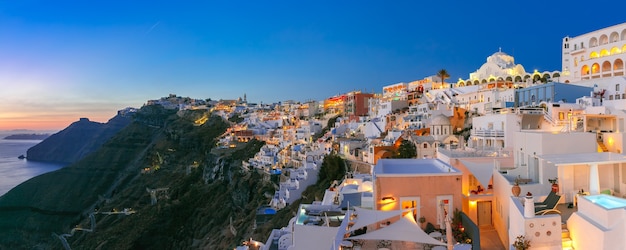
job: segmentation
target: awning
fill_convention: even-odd
[[[481,163],[473,162],[466,160],[460,160],[466,167],[482,185],[484,188],[488,187],[491,178],[493,174],[494,163],[492,162],[487,162]]]
[[[396,222],[383,228],[360,235],[347,238],[350,239],[377,240],[387,240],[411,242],[423,243],[433,245],[441,245],[445,246],[446,244],[439,241],[429,236],[418,226],[413,217],[412,213],[408,213]]]
[[[401,214],[399,210],[384,211],[367,209],[355,206],[354,208],[357,215],[357,218],[355,223],[348,232],[356,230],[364,227],[368,225],[376,223],[380,221],[384,221],[396,216],[400,216]]]

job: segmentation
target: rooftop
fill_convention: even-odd
[[[374,175],[381,176],[388,176],[399,175],[403,176],[410,175],[424,175],[428,176],[433,175],[461,175],[462,173],[448,164],[438,159],[380,159],[374,169]]]
[[[620,154],[609,152],[600,152],[596,153],[582,153],[560,154],[544,155],[538,156],[539,158],[547,161],[556,165],[557,166],[562,165],[585,164],[603,164],[618,163],[622,163],[626,162],[626,156]]]

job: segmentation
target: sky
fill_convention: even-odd
[[[249,102],[270,103],[285,100],[318,100],[355,90],[380,93],[385,85],[422,79],[434,75],[441,69],[446,69],[454,81],[459,78],[466,79],[484,63],[487,57],[501,49],[529,71],[561,70],[561,43],[564,36],[575,36],[625,22],[623,10],[613,1],[501,1],[266,1],[64,1],[0,0],[0,130],[19,129],[60,130],[84,116],[93,121],[105,122],[125,107],[141,107],[146,101],[173,94],[201,99],[235,99],[246,94]]]

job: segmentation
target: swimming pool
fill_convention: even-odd
[[[598,205],[604,207],[602,208],[608,209],[621,208],[626,207],[626,199],[619,198],[617,197],[604,194],[599,194],[601,195],[594,195],[586,196],[583,198],[587,199],[593,203],[598,204]]]

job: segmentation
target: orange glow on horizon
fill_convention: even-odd
[[[11,117],[9,118],[0,116],[0,130],[19,130],[23,129],[30,130],[61,130],[67,127],[74,122],[78,121],[81,117],[75,115],[65,116],[58,115],[60,116],[46,116],[42,117],[38,116]],[[91,121],[105,123],[114,116],[101,115],[88,116],[84,116]]]

